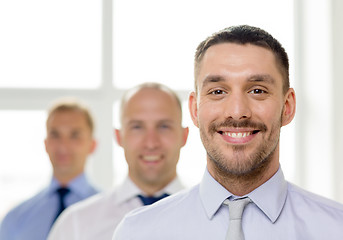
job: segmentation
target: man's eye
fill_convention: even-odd
[[[169,125],[163,124],[159,126],[161,129],[168,129],[171,127]]]
[[[266,91],[261,89],[252,89],[254,90],[250,91],[250,93],[257,94],[261,94],[266,93]]]
[[[72,132],[71,138],[74,139],[78,139],[80,136],[81,135],[77,132],[73,133]]]
[[[59,134],[56,132],[50,132],[49,135],[50,138],[55,138],[55,139],[59,137]]]
[[[222,90],[215,90],[210,93],[213,95],[217,95],[224,94],[224,91]]]

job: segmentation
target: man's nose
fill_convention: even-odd
[[[155,129],[151,129],[153,130],[147,130],[146,135],[144,140],[145,142],[145,146],[149,149],[154,149],[158,147],[160,143],[160,137],[158,133]]]
[[[248,97],[246,94],[239,92],[232,92],[225,100],[223,104],[224,104],[224,114],[226,118],[231,118],[235,120],[241,120],[246,119],[251,117],[251,109]]]
[[[58,142],[58,148],[61,153],[66,152],[70,146],[71,144],[69,139],[67,138],[65,138],[61,137]]]

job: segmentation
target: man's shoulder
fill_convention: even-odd
[[[160,216],[173,216],[174,214],[178,214],[189,208],[189,206],[194,205],[196,201],[200,202],[199,195],[199,186],[197,185],[191,188],[182,190],[181,191],[159,201],[151,205],[142,207],[134,210],[127,214],[126,219],[136,219],[143,222],[145,218],[150,218],[150,216],[157,218]]]
[[[107,208],[109,204],[111,204],[116,194],[116,190],[111,190],[113,191],[101,192],[96,194],[78,202],[72,205],[65,210],[65,213],[72,214],[84,213],[86,214],[89,212],[93,212],[100,208]]]
[[[30,215],[34,209],[36,209],[40,207],[45,199],[46,195],[46,191],[45,189],[23,201],[11,209],[5,216],[2,222],[4,223],[9,222],[17,224],[20,220],[24,220],[25,217]]]
[[[154,235],[154,239],[164,239],[166,234],[171,238],[178,239],[180,238],[170,235],[168,231],[172,231],[172,234],[183,232],[182,231],[184,224],[176,224],[177,222],[192,223],[201,209],[202,205],[199,195],[199,185],[183,190],[159,201],[151,205],[142,207],[134,210],[127,214],[115,230],[114,239],[146,239]],[[171,230],[170,225],[174,227]]]
[[[309,208],[315,213],[321,214],[321,212],[329,213],[334,215],[338,217],[342,220],[343,220],[343,204],[340,203],[325,197],[319,195],[301,188],[300,187],[290,183],[288,188],[290,196],[290,200],[296,202],[299,207],[304,209],[305,208]]]
[[[118,212],[118,207],[113,203],[117,195],[116,189],[113,190],[99,193],[84,200],[78,202],[70,206],[65,210],[62,213],[54,225],[51,231],[48,240],[62,239],[103,239],[103,236],[112,234],[117,220],[116,215],[112,212]]]

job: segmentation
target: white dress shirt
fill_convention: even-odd
[[[242,224],[245,240],[325,240],[343,240],[343,205],[308,192],[286,181],[280,168],[277,173],[265,183],[247,195],[252,201],[243,211]],[[229,226],[229,208],[221,203],[226,199],[235,197],[221,185],[206,171],[201,183],[187,191],[183,191],[146,208],[135,210],[128,214],[118,226],[112,240],[181,240],[188,239],[207,240],[211,239],[224,240]]]
[[[137,196],[138,194],[142,194],[142,191],[127,177],[123,184],[121,185],[113,191],[98,194],[88,199],[70,207],[62,213],[53,226],[48,238],[48,240],[111,240],[115,228],[122,219],[126,213],[136,208],[143,206],[143,204]],[[162,190],[155,194],[156,197],[164,193],[173,194],[184,188],[183,187],[178,177]]]

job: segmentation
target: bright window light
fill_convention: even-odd
[[[292,1],[274,0],[251,0],[239,1],[217,0],[210,1],[202,0],[177,0],[171,1],[149,0],[144,1],[138,0],[118,0],[113,3],[114,12],[113,16],[114,20],[113,28],[114,44],[113,51],[114,59],[113,63],[114,85],[119,88],[127,88],[146,81],[153,81],[165,83],[175,89],[193,89],[193,58],[196,46],[208,35],[231,25],[248,24],[263,28],[271,33],[284,44],[289,53],[293,51],[293,6]]]
[[[93,0],[54,0],[50,1],[42,0],[12,0],[10,1],[0,1],[0,29],[1,33],[0,44],[0,87],[21,88],[94,88],[99,86],[101,81],[101,1]]]
[[[51,174],[51,169],[49,159],[45,151],[44,142],[46,131],[45,129],[46,111],[20,111],[0,110],[0,146],[2,146],[0,153],[0,190],[0,196],[2,203],[0,206],[0,219],[8,210],[37,192],[48,184]]]

